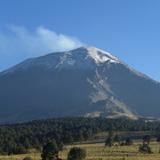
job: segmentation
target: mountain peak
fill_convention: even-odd
[[[1,71],[1,75],[8,74],[6,73],[11,73],[18,70],[28,70],[26,69],[31,68],[34,66],[36,66],[49,69],[59,68],[63,68],[72,67],[76,64],[76,67],[81,68],[91,68],[94,66],[92,65],[97,65],[105,63],[120,63],[120,61],[118,58],[107,52],[98,48],[91,46],[84,46],[68,51],[61,52],[57,52],[34,58],[28,59],[19,64],[12,67],[2,72]],[[91,63],[94,61],[96,63]]]
[[[88,55],[88,56],[94,59],[96,63],[103,63],[107,61],[111,62],[112,63],[119,63],[119,62],[118,58],[114,56],[108,52],[105,51],[101,49],[97,48],[93,46],[82,46],[82,47],[75,49],[81,52],[83,52],[79,50],[84,50],[88,51],[86,52]]]
[[[12,122],[46,118],[52,117],[77,116],[95,117],[100,116],[110,118],[124,117],[135,118],[139,116],[160,117],[160,101],[159,97],[160,93],[160,85],[144,75],[134,70],[114,56],[109,53],[95,47],[90,47],[87,46],[68,51],[52,53],[47,55],[26,60],[19,64],[5,71],[0,73],[0,123],[5,122]]]

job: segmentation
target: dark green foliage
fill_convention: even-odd
[[[120,143],[120,139],[118,135],[116,134],[113,139],[113,142]]]
[[[114,132],[109,128],[108,137],[113,137],[114,136]]]
[[[152,154],[150,153],[152,153],[151,149],[149,145],[145,143],[143,143],[143,144],[139,146],[139,152],[144,153]]]
[[[109,146],[110,148],[113,144],[113,137],[112,136],[108,136],[105,142],[105,146]]]
[[[128,146],[133,144],[133,142],[131,138],[129,136],[127,139],[126,137],[125,144],[126,145]]]
[[[160,135],[158,135],[156,140],[158,141],[156,142],[160,142]]]
[[[11,154],[26,153],[28,149],[33,148],[37,148],[35,149],[41,150],[42,146],[48,141],[55,140],[57,145],[60,150],[63,148],[63,144],[67,144],[75,142],[85,141],[89,139],[89,138],[93,138],[95,134],[108,131],[110,136],[113,136],[113,132],[122,131],[152,131],[156,131],[159,135],[160,127],[160,122],[157,121],[153,122],[147,122],[142,119],[133,121],[128,119],[123,118],[119,119],[94,118],[85,118],[80,117],[76,118],[59,118],[44,120],[40,120],[34,121],[27,123],[7,125],[0,125],[0,153],[5,154]],[[115,140],[111,139],[111,143]],[[114,138],[117,139],[117,137]]]
[[[107,139],[105,141],[105,146],[107,146],[111,147],[113,145],[119,145],[120,143],[120,139],[118,135],[116,133],[115,137],[113,131],[109,131]]]
[[[26,148],[23,146],[19,146],[12,144],[10,145],[5,145],[3,149],[2,153],[5,153],[9,155],[14,154],[24,154],[28,153]]]
[[[145,135],[143,138],[143,143],[145,143],[149,144],[150,142],[150,136],[149,135]]]
[[[114,141],[113,132],[111,128],[109,128],[108,136],[106,140],[105,141],[105,146],[109,146],[110,148],[112,146]]]
[[[71,148],[71,149],[68,154],[68,160],[84,160],[86,157],[86,151],[85,150],[78,147],[75,147]]]
[[[26,157],[22,160],[34,160],[30,157]]]
[[[58,142],[57,145],[58,148],[61,152],[63,150],[63,146],[64,146],[63,142]]]
[[[120,146],[125,146],[126,145],[125,141],[121,141],[120,144]]]
[[[13,153],[14,154],[24,154],[28,153],[25,147],[23,146],[18,146],[14,148]]]
[[[112,137],[108,137],[105,142],[105,146],[107,146],[111,147],[113,145],[113,141]]]
[[[55,141],[51,141],[53,142],[49,142],[43,146],[43,148],[41,156],[42,160],[56,160],[58,158],[58,154],[59,150],[57,145]]]

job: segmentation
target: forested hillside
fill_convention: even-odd
[[[7,154],[26,153],[28,149],[33,148],[40,149],[45,142],[49,140],[56,141],[60,149],[64,144],[76,142],[85,141],[91,139],[93,139],[95,134],[108,131],[145,131],[154,131],[158,136],[160,129],[160,122],[156,121],[154,122],[150,122],[142,119],[140,120],[116,119],[94,118],[60,118],[56,119],[52,119],[35,121],[21,124],[7,125],[0,125],[0,152],[3,154]]]

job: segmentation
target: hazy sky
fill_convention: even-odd
[[[118,57],[134,68],[150,76],[155,79],[160,81],[160,0],[13,0],[1,0],[0,3],[0,70],[3,70],[17,63],[26,58],[42,55],[50,52],[66,50],[78,47],[85,44],[98,47],[107,51]]]

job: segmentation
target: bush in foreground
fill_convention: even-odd
[[[143,143],[145,143],[149,145],[151,138],[149,135],[145,135],[143,138]]]
[[[128,146],[133,145],[133,140],[132,139],[128,137],[127,139],[126,137],[125,144],[126,145]]]
[[[75,147],[71,148],[71,149],[68,154],[68,159],[66,160],[84,160],[86,157],[86,151],[85,150],[78,147]]]
[[[108,137],[105,142],[105,146],[107,146],[111,147],[113,144],[113,138],[112,137]]]
[[[139,146],[139,152],[144,153],[152,154],[150,153],[152,153],[151,149],[149,145],[145,143],[143,143],[143,144]]]
[[[44,145],[43,148],[41,156],[42,160],[57,160],[58,158],[58,154],[59,150],[57,145],[55,141],[51,141],[53,142],[49,142]]]
[[[22,160],[34,160],[30,157],[26,157]]]

